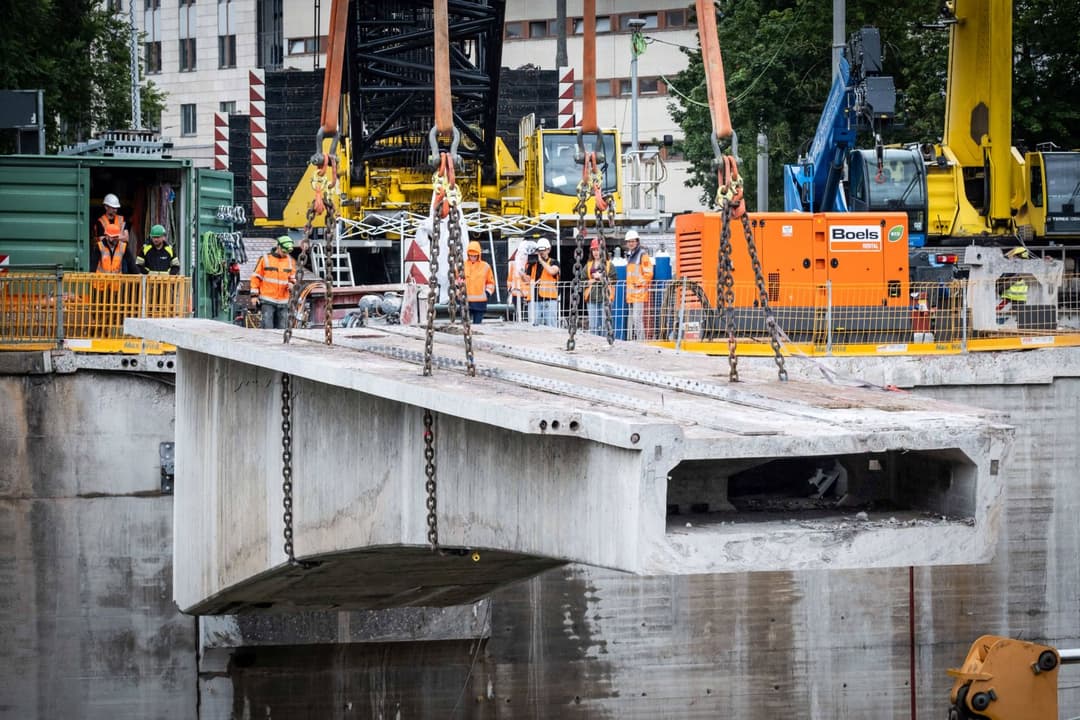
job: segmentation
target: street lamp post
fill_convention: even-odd
[[[631,18],[626,23],[632,29],[631,42],[631,135],[632,181],[631,204],[635,210],[640,209],[639,192],[641,177],[640,149],[638,139],[638,102],[639,94],[638,61],[640,38],[641,30],[646,26],[646,20],[639,18]]]

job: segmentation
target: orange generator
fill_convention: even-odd
[[[795,341],[822,343],[830,332],[848,342],[876,342],[911,331],[911,300],[909,293],[908,217],[903,213],[828,213],[759,213],[751,215],[750,220],[769,303],[781,328]],[[703,305],[717,306],[717,285],[722,219],[720,212],[683,214],[675,217],[676,239],[675,277],[700,283],[703,297],[679,299],[691,313],[685,317],[702,316],[702,336],[715,339],[723,335],[723,319]],[[734,282],[736,329],[741,334],[765,334],[765,319],[741,220],[731,221],[731,257]],[[675,302],[665,302],[665,312],[677,311]]]

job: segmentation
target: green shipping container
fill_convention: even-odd
[[[204,233],[228,232],[235,228],[226,220],[219,219],[219,208],[233,206],[233,178],[231,173],[193,167],[191,159],[85,156],[17,156],[0,156],[0,268],[49,269],[58,265],[73,271],[89,271],[91,223],[103,214],[102,199],[109,193],[117,195],[121,203],[121,214],[128,220],[130,240],[136,249],[145,241],[151,221],[165,225],[181,263],[181,273],[192,276],[196,316],[228,319],[225,306],[212,298],[220,296],[219,278],[222,283],[225,277],[206,274],[221,268],[207,267],[201,242]]]

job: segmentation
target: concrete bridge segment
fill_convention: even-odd
[[[1013,435],[999,415],[900,393],[811,382],[778,382],[772,374],[741,369],[743,382],[729,385],[725,360],[579,336],[577,353],[564,353],[565,335],[543,329],[488,325],[473,330],[479,378],[461,372],[461,338],[438,332],[435,375],[421,376],[422,335],[414,328],[338,330],[333,348],[323,345],[321,332],[298,332],[287,347],[277,334],[196,320],[128,320],[127,332],[178,346],[177,382],[174,594],[181,609],[199,615],[304,608],[364,608],[458,605],[562,563],[575,562],[648,575],[977,563],[989,561],[1001,519],[1002,473]],[[312,567],[289,565],[283,548],[281,374],[293,377],[294,542],[296,555]],[[428,550],[422,419],[425,407],[435,413],[439,554]]]

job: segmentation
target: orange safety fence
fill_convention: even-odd
[[[123,339],[123,321],[130,317],[170,318],[191,316],[191,279],[183,276],[114,275],[72,272],[59,275],[36,273],[11,273],[0,275],[0,346],[55,344],[58,348],[67,340]]]

